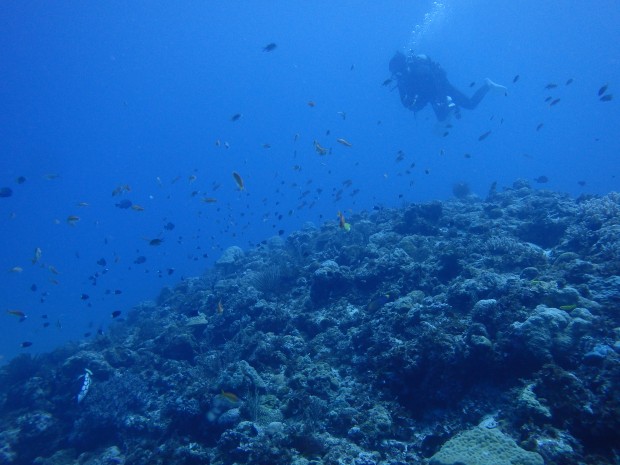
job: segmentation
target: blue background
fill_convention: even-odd
[[[0,332],[0,354],[5,362],[17,353],[46,351],[67,340],[83,341],[85,333],[119,323],[110,313],[156,297],[162,287],[205,271],[230,244],[246,248],[283,231],[283,236],[307,222],[336,221],[339,209],[347,214],[380,205],[394,206],[451,196],[453,182],[467,181],[475,194],[484,197],[492,181],[506,187],[518,178],[549,177],[543,187],[575,195],[617,191],[620,116],[616,99],[601,103],[596,92],[605,83],[617,95],[620,82],[620,6],[616,0],[582,1],[398,1],[375,2],[348,1],[128,2],[3,2],[0,33],[0,186],[13,188],[13,196],[0,199]],[[416,115],[401,107],[397,92],[380,84],[390,76],[386,66],[394,51],[412,48],[440,62],[452,83],[470,95],[486,76],[509,87],[508,96],[490,93],[475,111],[466,111],[444,138],[429,108]],[[144,211],[116,208],[115,204],[125,198],[144,207]],[[246,191],[237,190],[231,171],[238,171],[245,180]],[[333,150],[327,157],[315,153],[313,140]],[[23,323],[5,311],[18,308],[29,316]],[[112,197],[112,190],[127,183],[132,191]],[[40,263],[30,263],[36,247],[43,251]],[[94,287],[88,277],[105,270]],[[71,214],[81,218],[73,227],[65,219]],[[550,96],[562,100],[551,108],[545,99]],[[275,41],[276,50],[264,53],[263,46]],[[165,240],[159,247],[148,245],[153,237]],[[352,148],[337,143],[336,138],[348,139]],[[203,203],[202,197],[217,197],[217,203]],[[143,265],[132,263],[140,255],[148,259]],[[490,136],[480,143],[478,136],[491,129]],[[21,349],[22,341],[33,341],[32,347]],[[404,161],[395,161],[399,150],[405,153]],[[557,89],[544,90],[548,83],[558,83]]]

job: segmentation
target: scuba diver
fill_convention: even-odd
[[[506,94],[506,88],[493,82],[487,78],[482,86],[470,98],[454,87],[448,80],[445,72],[438,63],[434,62],[427,55],[413,55],[406,57],[402,52],[396,52],[389,63],[389,69],[392,74],[392,79],[396,79],[402,105],[416,113],[430,103],[439,123],[453,115],[460,120],[460,109],[474,109],[491,89],[496,90]]]

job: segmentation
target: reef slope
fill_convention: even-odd
[[[329,464],[482,463],[470,445],[476,443],[489,463],[616,464],[620,434],[620,194],[575,199],[556,193],[534,190],[521,180],[502,192],[491,192],[485,200],[473,198],[413,205],[349,216],[349,232],[332,223],[296,231],[285,240],[274,238],[249,251],[231,247],[205,275],[185,280],[173,289],[164,289],[156,302],[141,304],[107,333],[92,341],[72,344],[40,357],[20,356],[0,370],[0,464]]]

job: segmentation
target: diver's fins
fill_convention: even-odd
[[[501,92],[502,94],[507,95],[507,88],[494,82],[490,79],[486,77],[485,82],[485,84],[490,88],[488,89],[496,91],[499,93]]]

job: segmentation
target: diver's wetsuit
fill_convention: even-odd
[[[474,109],[489,91],[490,87],[486,83],[476,91],[471,99],[454,87],[448,80],[445,72],[439,65],[427,57],[416,56],[408,58],[406,70],[397,75],[398,87],[402,104],[407,108],[415,112],[420,111],[427,103],[431,105],[439,121],[444,121],[454,109],[456,117],[460,117],[458,112],[459,108]]]

